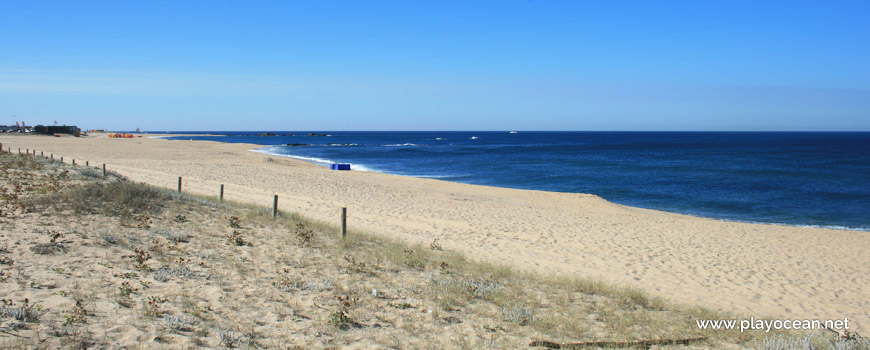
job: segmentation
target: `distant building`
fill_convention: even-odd
[[[10,125],[0,125],[0,132],[29,132],[32,130],[32,126]]]
[[[33,130],[35,133],[52,135],[55,134],[66,134],[75,135],[81,133],[81,129],[76,126],[65,126],[67,125],[59,126],[50,126],[36,125]]]

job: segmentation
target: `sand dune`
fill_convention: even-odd
[[[476,258],[505,263],[538,272],[582,275],[637,286],[672,300],[734,310],[752,315],[794,319],[849,319],[870,328],[870,234],[863,232],[726,222],[616,205],[592,195],[505,189],[365,172],[336,172],[305,162],[252,152],[258,145],[147,139],[125,139],[22,136],[0,136],[4,149],[28,148],[63,156],[66,162],[101,164],[134,180],[174,189],[179,175],[184,178],[184,191],[216,195],[220,184],[225,184],[227,199],[271,205],[272,195],[279,194],[281,209],[298,212],[318,220],[337,222],[340,207],[348,207],[350,227],[424,243],[437,239],[446,248],[458,250]]]

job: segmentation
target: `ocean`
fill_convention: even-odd
[[[819,133],[815,132],[416,132],[271,131],[277,136],[256,136],[264,132],[212,132],[182,132],[196,135],[173,138],[260,144],[259,152],[305,160],[319,164],[350,163],[353,171],[369,171],[507,188],[594,194],[612,202],[632,206],[725,220],[870,231],[870,132]]]

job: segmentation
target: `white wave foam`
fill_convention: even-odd
[[[423,147],[428,146],[430,145],[421,144],[406,143],[402,144],[395,144],[381,145],[384,147],[414,147],[418,146]]]
[[[289,158],[311,162],[323,166],[330,166],[328,165],[339,163],[332,160],[320,158],[285,154],[276,151],[282,147],[280,146],[274,146],[272,147],[267,147],[251,150],[253,152],[269,155]],[[381,172],[379,171],[360,164],[351,163],[351,170],[355,171],[374,172]]]
[[[360,164],[351,163],[351,170],[356,171],[371,172],[373,172],[384,173],[379,171],[372,168],[370,168]]]
[[[778,226],[799,227],[806,228],[829,229],[835,230],[856,231],[861,231],[870,232],[870,228],[865,228],[853,227],[838,225],[823,225],[801,224],[797,224],[774,222],[751,220],[747,220],[728,218],[720,218],[709,215],[703,215],[688,213],[682,213],[674,211],[666,211],[668,212],[685,215],[722,221],[743,223]]]
[[[440,179],[447,178],[452,178],[465,176],[467,175],[435,175],[415,174],[408,174],[404,175],[401,176],[405,176],[423,178]]]
[[[297,159],[311,162],[316,163],[320,165],[326,165],[332,164],[336,163],[331,160],[313,157],[308,157],[300,156],[285,154],[277,152],[277,150],[282,149],[278,146],[274,146],[272,147],[267,147],[258,149],[250,150],[253,152],[265,154],[275,156]]]
[[[771,222],[745,221],[732,220],[725,220],[730,221],[744,222],[758,224],[764,224],[782,226],[802,227],[807,228],[816,228],[837,230],[856,231],[870,231],[870,228],[861,228],[845,226],[837,225],[814,225],[798,224],[794,224]]]
[[[178,135],[174,135],[154,136],[148,136],[148,138],[155,139],[164,139],[172,137],[190,137],[211,136],[215,136],[226,137],[229,135],[213,134],[205,134],[189,135],[182,134]]]

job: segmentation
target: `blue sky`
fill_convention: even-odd
[[[0,124],[23,120],[30,124],[59,122],[88,128],[162,130],[753,130],[870,130],[870,1],[520,1],[492,1],[103,1],[0,1]]]

